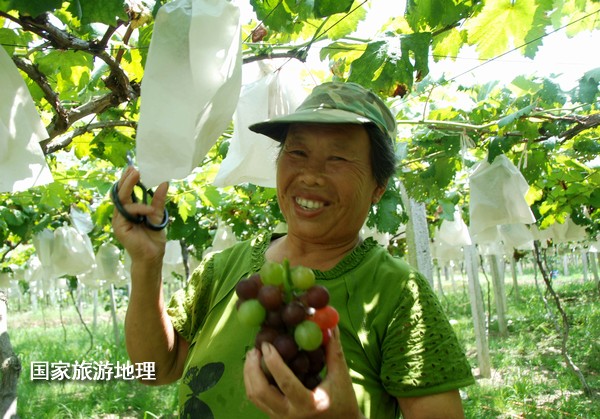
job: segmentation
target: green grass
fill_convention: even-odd
[[[19,381],[17,413],[23,418],[89,418],[93,417],[136,418],[175,417],[177,408],[176,385],[160,386],[148,386],[133,380],[74,381],[70,380],[53,381],[31,380],[31,363],[40,361],[55,362],[61,361],[73,364],[77,362],[109,362],[113,365],[126,363],[128,359],[123,343],[123,335],[120,329],[120,346],[115,344],[112,321],[108,312],[101,311],[94,334],[94,343],[90,349],[90,337],[81,323],[71,302],[61,310],[45,308],[43,317],[40,312],[10,313],[9,318],[9,333],[13,347],[20,359],[23,367]],[[88,326],[92,330],[92,312],[87,308],[85,319]],[[121,326],[123,317],[122,310],[119,316]]]
[[[120,329],[120,344],[116,346],[110,314],[101,307],[91,350],[89,336],[82,325],[70,300],[64,300],[62,309],[49,307],[33,312],[23,307],[19,310],[11,304],[9,308],[9,332],[12,344],[23,365],[18,391],[18,414],[24,418],[56,417],[65,418],[141,418],[174,417],[177,407],[177,384],[158,387],[147,386],[135,381],[114,380],[94,382],[58,381],[31,381],[30,376],[31,361],[65,362],[88,361],[128,362]],[[507,277],[509,337],[501,338],[497,332],[497,325],[492,317],[489,336],[492,370],[491,379],[478,377],[477,384],[463,390],[465,411],[468,418],[600,418],[600,399],[593,400],[583,394],[581,383],[567,367],[560,350],[560,340],[553,323],[530,276],[524,276],[518,302]],[[557,279],[555,285],[568,316],[570,325],[568,348],[574,362],[581,370],[597,397],[600,389],[600,297],[593,283],[582,284],[580,280]],[[458,279],[456,291],[446,290],[442,302],[476,372],[477,361],[469,301],[464,281]],[[92,308],[84,307],[84,320],[92,330]],[[124,307],[118,312],[120,328],[124,316]],[[483,280],[482,287],[487,295],[486,284]]]
[[[600,297],[594,283],[556,280],[554,286],[567,313],[570,330],[567,348],[573,361],[580,369],[595,395],[594,400],[584,394],[582,384],[575,374],[569,369],[561,352],[561,341],[552,319],[545,307],[539,291],[533,284],[519,286],[520,298],[517,302],[511,284],[506,284],[508,311],[509,336],[502,338],[497,332],[497,325],[493,318],[490,326],[489,341],[492,369],[492,376],[486,379],[478,377],[477,384],[468,388],[463,393],[465,410],[467,418],[600,418]],[[472,366],[477,367],[476,347],[470,315],[470,304],[466,292],[462,289],[443,298],[445,307],[466,350]],[[561,320],[551,300],[550,305],[556,319]],[[545,292],[544,284],[540,284],[541,291]],[[494,305],[492,297],[492,314]]]

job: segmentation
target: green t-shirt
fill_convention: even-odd
[[[469,364],[445,315],[427,280],[401,260],[393,257],[372,239],[367,239],[329,271],[315,271],[317,282],[330,290],[330,303],[340,314],[339,328],[344,351],[361,411],[371,419],[401,417],[396,397],[414,397],[447,391],[472,384],[473,380]],[[242,279],[259,270],[265,260],[265,254],[272,236],[267,233],[252,240],[240,243],[206,260],[193,274],[185,290],[178,291],[171,300],[168,311],[175,328],[191,345],[179,389],[180,416],[188,417],[242,418],[246,419],[267,417],[246,398],[243,376],[243,366],[246,353],[253,345],[257,330],[241,325],[237,319],[235,285]]]

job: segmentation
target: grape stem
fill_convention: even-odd
[[[291,269],[289,261],[286,257],[282,263],[284,270],[284,282],[283,280],[285,298],[285,302],[288,303],[292,300],[293,296],[293,288],[291,278]]]

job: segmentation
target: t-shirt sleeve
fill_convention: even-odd
[[[168,303],[167,312],[176,331],[185,339],[189,342],[191,342],[202,323],[207,313],[212,293],[212,289],[214,281],[214,258],[212,257],[203,261],[201,265],[194,271],[186,287],[175,292]]]
[[[408,281],[399,296],[399,302],[387,330],[382,346],[382,355],[381,378],[386,391],[396,397],[416,397],[448,391],[469,385],[474,382],[470,366],[454,332],[438,300],[426,279],[416,271],[409,273]]]

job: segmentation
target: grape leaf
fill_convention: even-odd
[[[218,207],[221,203],[222,199],[222,197],[219,191],[216,187],[212,186],[206,186],[203,192],[203,196],[207,201],[208,203],[214,207]]]
[[[258,19],[262,21],[264,25],[271,29],[271,30],[283,32],[291,32],[293,28],[293,18],[292,14],[288,12],[284,6],[282,1],[272,2],[261,0],[250,0],[250,3],[253,7]]]
[[[520,0],[515,2],[507,1],[490,1],[486,2],[481,12],[472,18],[466,21],[464,27],[469,33],[468,43],[475,46],[481,57],[489,59],[506,51],[510,44],[519,46],[525,44],[525,38],[533,23],[536,6],[536,0]]]
[[[62,0],[9,0],[5,1],[0,1],[0,11],[7,12],[12,10],[16,10],[21,14],[35,17],[43,13],[52,11],[61,7]]]
[[[20,44],[18,35],[13,30],[6,28],[0,28],[0,43],[5,49],[8,54],[12,56],[14,52],[16,46]]]
[[[127,21],[128,17],[125,11],[125,4],[124,0],[105,0],[101,1],[93,0],[73,0],[69,5],[68,10],[80,19],[82,25],[86,25],[92,23],[103,23],[109,25],[115,25],[117,20],[120,19]]]
[[[352,62],[348,81],[355,82],[371,88],[384,96],[392,96],[399,84],[405,85],[407,90],[411,90],[414,80],[414,72],[416,71],[419,78],[425,76],[428,72],[428,55],[431,33],[417,33],[402,36],[398,38],[389,38],[368,43],[365,52],[357,59]],[[400,43],[401,55],[398,56],[397,47],[398,39]]]
[[[402,217],[402,213],[398,209],[402,202],[400,195],[398,190],[390,184],[377,204],[375,210],[370,215],[370,221],[374,222],[380,232],[395,234],[398,230],[403,220],[407,221]]]
[[[500,136],[498,137],[494,137],[489,146],[488,153],[488,162],[492,163],[497,156],[503,154],[507,153],[514,145],[518,141],[515,137],[509,136]]]
[[[593,207],[598,208],[600,208],[600,188],[597,188],[593,190],[590,195],[590,203]]]
[[[324,17],[329,16],[333,14],[340,13],[345,13],[349,12],[353,4],[353,0],[314,0],[314,13],[316,17]]]
[[[511,114],[506,116],[499,120],[497,124],[499,128],[502,128],[515,121],[521,117],[528,114],[532,111],[534,107],[533,105],[529,105]]]
[[[600,78],[600,66],[599,68],[593,69],[586,72],[579,81],[577,100],[582,103],[587,103],[591,104],[594,103],[599,92]]]
[[[195,207],[196,200],[194,196],[190,193],[186,193],[179,199],[177,201],[178,214],[183,222],[186,222],[189,217],[194,215],[196,211],[196,205]]]
[[[330,19],[323,29],[322,33],[327,35],[328,38],[334,40],[339,39],[352,34],[356,29],[360,21],[364,20],[367,14],[364,8],[360,8],[352,11],[352,13],[346,15],[340,19]]]
[[[555,6],[553,0],[537,0],[536,2],[537,6],[533,18],[532,24],[524,39],[526,44],[523,49],[524,56],[532,59],[534,58],[543,42],[543,39],[546,34],[546,29],[551,23],[548,16],[549,14]]]
[[[413,30],[418,31],[426,29],[433,29],[437,27],[443,27],[451,25],[467,16],[471,9],[470,2],[462,1],[434,0],[425,1],[409,0],[406,6],[406,14],[407,20]]]

